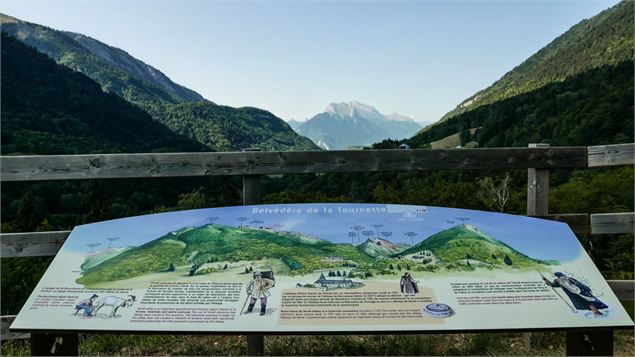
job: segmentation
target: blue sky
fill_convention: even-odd
[[[566,224],[519,216],[479,211],[433,207],[427,207],[427,212],[416,212],[421,206],[363,204],[299,204],[295,205],[277,205],[243,206],[182,211],[133,217],[79,226],[77,226],[63,248],[73,251],[87,252],[89,243],[101,243],[101,249],[108,245],[107,237],[119,237],[118,246],[137,246],[186,226],[195,227],[208,224],[210,216],[219,217],[214,223],[232,226],[240,225],[237,217],[247,217],[247,224],[255,226],[279,224],[283,226],[280,230],[301,232],[339,243],[351,243],[348,233],[354,231],[351,227],[359,224],[364,230],[375,231],[372,224],[383,224],[379,232],[387,231],[394,232],[389,240],[396,242],[410,242],[405,232],[414,232],[418,234],[414,239],[414,244],[434,234],[461,223],[458,218],[470,218],[466,223],[474,226],[486,233],[533,258],[542,259],[556,259],[564,262],[578,257],[582,249],[577,239]],[[388,208],[388,213],[338,213],[338,207],[343,208],[359,207],[370,208]],[[253,207],[264,208],[278,208],[287,207],[299,211],[291,213],[252,213]],[[307,213],[307,208],[314,208],[317,213]],[[333,213],[325,212],[324,207],[333,209]],[[254,220],[258,220],[263,223],[250,223]],[[403,213],[407,211],[413,215]]]
[[[346,2],[320,1],[275,2],[261,1],[15,1],[4,0],[0,6],[2,13],[58,29],[82,33],[124,50],[162,71],[176,82],[195,90],[216,103],[234,106],[254,106],[266,109],[283,118],[305,119],[319,113],[331,102],[356,100],[375,106],[380,112],[413,115],[418,121],[433,122],[475,92],[487,86],[575,24],[615,4],[618,0],[592,1],[406,1],[399,2],[359,1]]]

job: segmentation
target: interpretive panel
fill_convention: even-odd
[[[227,207],[153,214],[84,225],[75,228],[13,323],[11,330],[265,332],[426,331],[530,329],[634,326],[632,321],[567,224],[520,216],[468,210],[404,205],[360,204],[298,204]]]

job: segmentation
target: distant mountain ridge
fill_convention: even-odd
[[[386,139],[402,139],[410,136],[422,127],[411,118],[397,114],[383,115],[372,106],[355,101],[340,103],[331,103],[325,108],[324,112],[316,115],[307,121],[300,124],[296,122],[294,124],[298,133],[309,138],[321,147],[328,150],[344,149],[353,146],[365,146]]]
[[[84,35],[65,31],[68,35],[87,49],[96,56],[110,64],[128,73],[132,73],[140,77],[157,85],[177,100],[195,102],[205,100],[202,96],[196,92],[175,83],[163,73],[157,69],[133,57],[121,49],[109,46],[99,41]]]
[[[47,27],[23,21],[0,13],[0,20],[2,31],[33,47],[52,58],[59,63],[86,75],[101,85],[103,90],[115,94],[140,107],[151,115],[153,119],[165,125],[177,134],[184,135],[201,143],[216,151],[236,151],[247,148],[258,147],[264,150],[318,150],[319,148],[307,138],[297,135],[287,123],[269,112],[254,108],[235,108],[218,105],[205,99],[199,94],[172,81],[160,71],[131,56],[126,52],[81,34],[55,30]]]
[[[0,22],[2,31],[46,54],[57,62],[79,72],[83,73],[102,85],[104,90],[115,93],[129,101],[145,102],[162,101],[174,103],[182,101],[200,101],[205,99],[197,93],[174,83],[166,76],[158,70],[136,59],[121,49],[108,46],[98,41],[83,35],[75,33],[55,30],[44,26],[23,21],[4,14],[0,14]]]

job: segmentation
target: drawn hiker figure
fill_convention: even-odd
[[[417,292],[418,294],[419,290],[416,282],[412,277],[409,272],[407,272],[401,277],[400,282],[400,289],[402,293],[406,296],[414,296]]]
[[[275,286],[275,281],[272,270],[267,272],[256,272],[252,281],[247,286],[247,293],[250,298],[250,302],[246,312],[246,314],[251,313],[258,299],[260,299],[261,303],[260,316],[265,315],[266,311],[267,299],[270,294],[269,289]]]
[[[593,312],[594,316],[603,316],[602,312],[598,310],[608,308],[608,306],[594,296],[591,292],[591,288],[575,279],[567,277],[566,275],[560,272],[555,273],[556,278],[551,282],[543,276],[543,279],[545,283],[553,288],[560,287],[566,294],[575,308],[569,306],[575,313],[578,310],[589,310]]]
[[[76,310],[74,315],[78,315],[76,314],[81,310],[83,310],[83,316],[90,317],[94,316],[93,315],[92,313],[94,309],[94,303],[98,296],[97,294],[93,294],[90,298],[83,300],[76,304],[75,308]]]

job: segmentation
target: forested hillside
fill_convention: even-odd
[[[264,150],[318,150],[319,148],[308,139],[297,134],[283,120],[268,112],[251,108],[235,108],[218,105],[205,99],[197,93],[173,82],[158,70],[142,62],[120,49],[109,46],[96,40],[80,34],[60,31],[0,14],[0,21],[4,32],[48,55],[59,63],[86,75],[101,85],[103,90],[118,95],[133,104],[137,105],[151,115],[153,119],[163,124],[178,134],[182,134],[207,146],[216,151],[237,151],[252,147],[260,147]]]
[[[268,111],[252,107],[235,108],[217,105],[207,102],[198,102],[196,103],[182,103],[165,107],[163,114],[163,122],[176,132],[195,139],[204,144],[214,147],[220,151],[229,151],[243,148],[256,147],[266,151],[281,150],[315,150],[319,149],[308,139],[295,133],[288,124]],[[207,125],[210,120],[215,125]]]
[[[172,151],[205,151],[210,149],[185,137],[175,134],[163,125],[156,122],[144,111],[111,93],[104,93],[99,85],[87,76],[60,65],[46,56],[2,33],[1,100],[2,132],[2,154],[62,154]]]
[[[510,71],[489,87],[476,93],[441,118],[440,123],[461,113],[472,110],[478,107],[534,90],[551,83],[563,81],[573,76],[592,69],[606,65],[616,65],[625,61],[633,60],[634,12],[634,1],[625,0],[590,19],[584,20],[577,24],[519,65]],[[437,125],[433,124],[428,129]]]
[[[594,145],[633,142],[633,103],[634,61],[623,61],[616,65],[607,65],[584,72],[561,82],[554,82],[535,90],[479,107],[457,115],[404,141],[413,147],[427,147],[429,143],[459,132],[463,144],[474,141],[481,147],[525,146],[529,143],[545,142],[555,146],[580,145]],[[474,135],[470,135],[469,128],[478,128]]]

